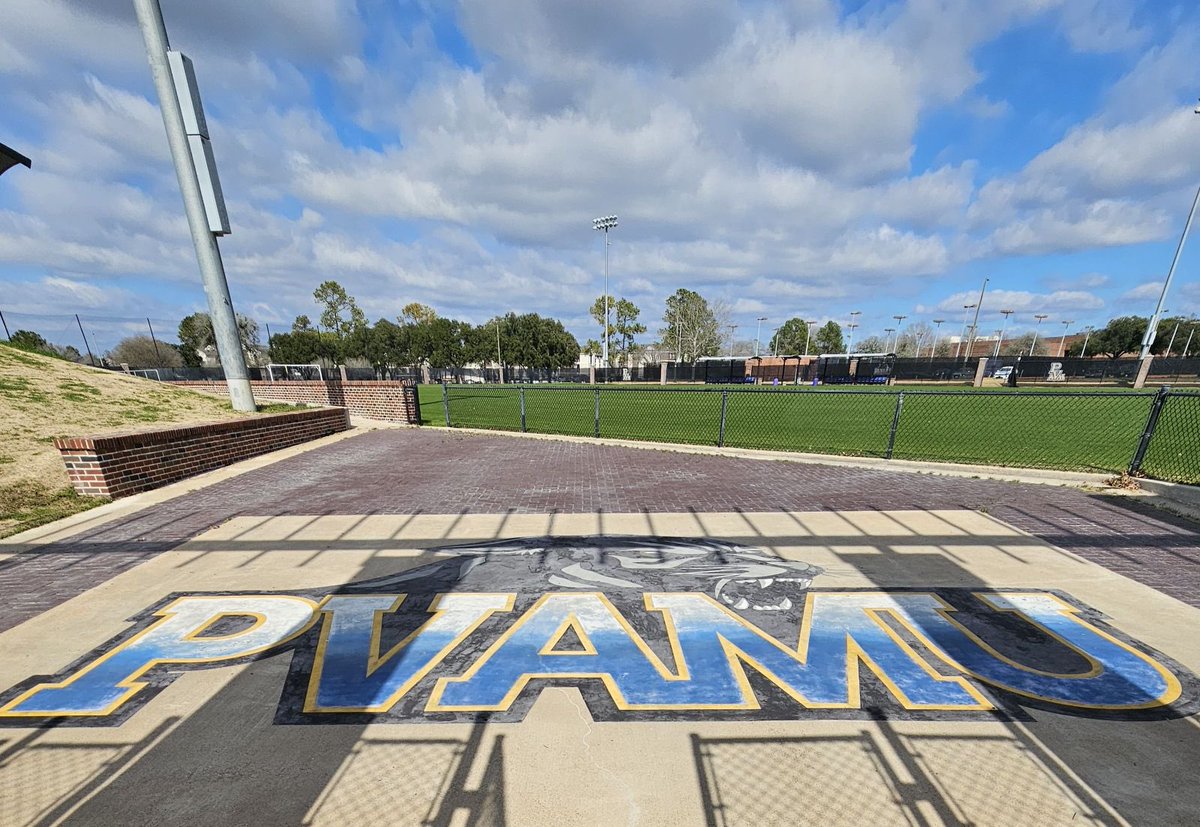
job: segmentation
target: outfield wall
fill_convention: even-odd
[[[252,390],[257,402],[271,401],[344,407],[353,415],[385,421],[420,424],[415,386],[409,382],[389,380],[343,381],[332,379],[325,380],[250,381]],[[175,381],[170,384],[228,396],[228,387],[224,381]]]
[[[152,489],[246,459],[350,429],[349,416],[345,408],[323,408],[289,413],[264,415],[198,425],[169,427],[98,437],[60,438],[55,441],[74,489],[82,496],[117,498]]]

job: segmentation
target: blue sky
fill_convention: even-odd
[[[1016,309],[1009,331],[1029,329],[1035,312],[1082,327],[1128,313],[1150,314],[1200,176],[1200,116],[1195,115],[1200,15],[1191,4],[1116,0],[915,0],[904,2],[673,0],[462,0],[458,2],[161,0],[173,45],[195,60],[234,232],[221,242],[235,306],[278,331],[313,308],[311,290],[327,277],[344,283],[374,321],[418,300],[449,316],[479,322],[505,311],[533,311],[561,318],[581,341],[596,334],[585,311],[602,289],[602,245],[590,219],[616,212],[611,264],[612,292],[635,300],[653,334],[667,294],[686,286],[718,303],[743,334],[765,315],[764,331],[792,316],[843,321],[860,309],[863,333],[880,333],[897,313],[909,320],[956,319],[989,277],[980,329],[999,327],[1000,309]],[[28,3],[2,0],[0,139],[35,159],[0,178],[0,307],[13,327],[33,327],[62,343],[78,343],[72,313],[81,314],[101,350],[151,316],[159,333],[205,302],[130,0]],[[1200,250],[1186,251],[1167,308],[1200,315]]]

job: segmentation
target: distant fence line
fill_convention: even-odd
[[[620,383],[806,385],[928,383],[972,385],[982,360],[986,358],[984,377],[994,377],[999,370],[1011,371],[1013,378],[1003,380],[1009,385],[1133,385],[1142,362],[1137,359],[1096,359],[1037,356],[899,358],[889,355],[848,356],[788,357],[706,359],[691,363],[668,362],[630,367],[541,369],[518,367],[465,367],[393,366],[385,368],[332,366],[320,368],[321,379],[376,380],[399,379],[421,382],[461,384]],[[1151,358],[1147,384],[1200,385],[1200,357],[1156,357]],[[171,367],[139,365],[127,368],[133,374],[163,381],[221,380],[225,377],[222,367]],[[311,380],[319,376],[316,365],[277,365],[248,368],[249,379],[275,381]]]
[[[1200,483],[1200,392],[1169,389],[1121,392],[914,390],[867,389],[648,387],[619,386],[578,388],[542,385],[491,386],[443,384],[420,387],[421,422],[436,425],[777,450],[1053,469],[1134,473],[1177,482]]]

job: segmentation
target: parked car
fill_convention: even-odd
[[[1013,371],[1013,366],[1003,366],[996,369],[992,374],[993,378],[1003,381],[1007,381],[1010,377]]]

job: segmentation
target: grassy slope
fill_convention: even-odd
[[[52,439],[58,436],[80,436],[127,430],[151,425],[192,423],[229,418],[236,415],[225,400],[109,371],[103,371],[28,352],[0,343],[0,537],[97,505],[100,500],[74,497]]]
[[[999,465],[1116,472],[1127,468],[1147,419],[1153,392],[1094,392],[1085,397],[1035,393],[1004,394],[971,392],[931,395],[906,390],[894,448],[894,457]],[[730,391],[724,443],[729,446],[872,456],[884,456],[896,406],[895,389],[850,394],[827,388],[785,392],[765,388]],[[681,443],[717,444],[721,399],[720,391],[649,387],[642,389],[601,389],[601,436]],[[530,388],[526,389],[526,425],[533,432],[593,435],[594,428],[595,389],[577,386],[569,389]],[[512,387],[474,386],[450,388],[451,422],[456,426],[519,430],[519,390]],[[1158,462],[1165,477],[1195,482],[1194,469],[1177,472],[1170,460],[1200,442],[1200,435],[1189,435],[1186,423],[1200,423],[1200,397],[1181,401],[1175,417],[1164,417],[1145,465],[1154,474]],[[440,385],[419,387],[423,422],[445,424]]]

